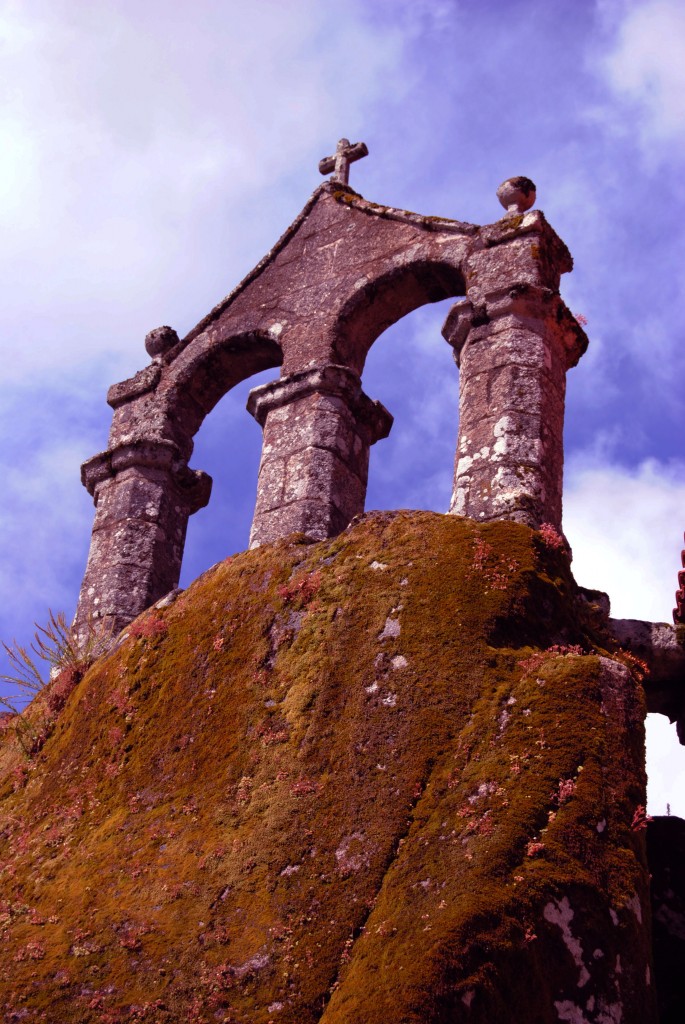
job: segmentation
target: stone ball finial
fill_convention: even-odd
[[[160,359],[178,343],[179,339],[176,331],[169,326],[165,325],[154,329],[147,334],[145,340],[145,347],[148,354],[152,359]]]
[[[508,214],[520,214],[531,208],[536,201],[536,188],[534,183],[528,178],[523,175],[505,180],[498,188],[496,193],[502,206],[506,209]]]

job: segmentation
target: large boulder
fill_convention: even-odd
[[[261,1024],[555,1023],[652,1024],[656,1021],[644,831],[644,697],[631,661],[612,648],[571,577],[566,554],[523,525],[501,522],[482,525],[450,515],[404,513],[369,515],[333,541],[309,545],[296,538],[236,556],[214,567],[185,592],[140,616],[76,687],[38,754],[23,758],[10,723],[0,742],[0,1006],[5,1020],[112,1024],[131,1021]]]

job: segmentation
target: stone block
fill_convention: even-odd
[[[307,500],[280,507],[261,514],[254,519],[250,537],[250,548],[277,541],[294,533],[301,533],[303,520],[307,525],[307,536],[313,540],[322,540],[339,534],[347,525],[338,509],[333,504],[307,499]]]
[[[95,528],[100,529],[106,524],[131,518],[144,522],[159,522],[163,507],[167,501],[167,488],[163,479],[154,480],[133,468],[107,480],[99,486]]]
[[[259,515],[269,510],[280,507],[284,504],[285,477],[286,471],[286,460],[282,458],[273,458],[270,453],[264,453],[259,469],[257,493],[255,508],[255,515]]]
[[[98,532],[107,532],[107,545],[110,550],[110,558],[120,564],[156,566],[159,561],[165,562],[174,558],[175,552],[174,539],[170,538],[155,524],[132,519],[118,521],[110,530]]]
[[[498,322],[492,325],[492,330],[481,327],[471,333],[467,343],[462,350],[460,366],[470,372],[477,368],[481,372],[509,364],[552,370],[553,352],[551,348],[549,336],[545,335],[542,330],[538,332],[524,328],[512,318],[507,318],[506,323]]]
[[[516,284],[528,284],[544,287],[558,287],[558,278],[554,282],[554,273],[550,274],[540,259],[540,243],[535,234],[515,238],[496,247],[482,250],[471,255],[467,261],[466,279],[468,297],[472,299],[472,292],[479,295],[498,291]]]
[[[286,457],[308,445],[314,444],[338,453],[347,458],[353,449],[356,436],[354,419],[349,409],[341,399],[334,396],[310,394],[287,406],[278,407],[269,412],[264,428],[264,448],[270,455]]]
[[[291,456],[287,461],[284,494],[285,504],[312,498],[339,506],[354,507],[353,515],[363,512],[365,493],[365,484],[345,464],[340,458],[330,451],[313,447],[309,447]]]

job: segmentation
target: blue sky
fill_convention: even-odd
[[[257,262],[294,218],[321,179],[316,166],[342,136],[367,142],[371,156],[352,167],[351,183],[369,200],[483,224],[501,216],[494,190],[504,178],[524,173],[537,183],[539,206],[571,249],[577,268],[562,281],[562,294],[573,311],[587,316],[590,350],[568,379],[565,522],[579,582],[608,590],[616,616],[670,620],[685,518],[685,351],[681,313],[685,305],[685,61],[685,8],[679,0],[351,0],[303,0],[147,1],[0,0],[0,137],[3,155],[0,164],[0,341],[3,370],[0,381],[0,637],[26,642],[51,607],[72,615],[88,549],[93,507],[79,480],[79,463],[105,447],[111,412],[105,401],[106,387],[145,366],[144,336],[152,327],[169,323],[183,335]],[[368,360],[363,387],[396,415],[391,437],[373,449],[367,507],[447,508],[457,427],[458,375],[439,331],[450,302],[417,310],[380,337]],[[200,429],[191,465],[214,476],[213,501],[191,520],[182,580],[186,584],[208,565],[246,546],[259,460],[260,430],[244,409],[248,388],[273,376],[269,372],[227,395]],[[674,748],[673,731],[657,719],[650,744],[651,807],[685,814],[685,752]]]

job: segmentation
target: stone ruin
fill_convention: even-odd
[[[506,215],[485,227],[370,203],[349,186],[349,164],[367,155],[366,145],[340,139],[335,154],[320,161],[320,172],[333,175],[316,189],[298,217],[256,267],[183,340],[167,325],[151,331],[144,341],[151,362],[133,377],[111,387],[106,398],[114,412],[108,447],[82,465],[82,480],[97,506],[90,549],[74,625],[78,633],[94,626],[114,634],[178,586],[188,517],[210,501],[211,477],[189,467],[194,436],[208,413],[232,387],[264,369],[281,367],[278,379],[250,391],[247,407],[264,431],[250,546],[255,547],[299,532],[314,541],[334,537],[364,510],[370,446],[388,435],[394,421],[390,412],[363,392],[361,377],[369,348],[387,328],[420,305],[459,296],[442,329],[460,371],[459,426],[450,512],[483,521],[509,519],[537,528],[546,523],[562,532],[563,427],[566,374],[588,347],[587,335],[559,295],[560,276],[573,268],[569,251],[539,210],[534,210],[535,186],[526,176],[506,180],[496,192]],[[668,715],[685,743],[684,654],[673,626],[630,620],[610,620],[617,640],[651,665],[647,694],[649,710]]]
[[[82,465],[82,480],[97,506],[90,550],[75,621],[76,631],[97,627],[115,633],[178,586],[188,517],[209,502],[212,479],[189,466],[195,433],[214,406],[234,385],[265,369],[281,367],[278,379],[251,390],[247,407],[264,431],[250,546],[255,547],[299,532],[316,541],[336,536],[364,509],[370,446],[389,434],[393,415],[363,391],[361,377],[369,348],[385,329],[418,306],[450,297],[458,298],[442,328],[460,371],[459,429],[450,512],[482,521],[510,519],[537,529],[546,524],[562,532],[563,423],[566,375],[586,350],[588,337],[559,295],[560,276],[572,269],[572,256],[540,211],[533,210],[535,187],[525,176],[507,180],[496,192],[507,213],[484,227],[440,217],[429,217],[369,202],[349,186],[349,164],[367,155],[366,145],[342,140],[319,169],[332,177],[317,188],[298,217],[255,269],[182,340],[169,326],[151,331],[144,342],[151,362],[130,379],[111,387],[107,399],[114,412],[108,447]],[[685,655],[676,626],[609,618],[608,597],[588,592],[601,605],[615,640],[650,666],[644,682],[648,709],[677,721],[680,740],[685,743]],[[669,923],[685,898],[678,859],[685,837],[680,819],[659,819],[652,845],[655,956],[665,964],[683,951]],[[685,623],[685,569],[680,575],[675,621]],[[680,1006],[679,975],[675,969],[667,997]]]
[[[298,217],[255,269],[182,340],[169,326],[151,331],[144,342],[152,362],[130,379],[111,387],[106,398],[114,412],[108,447],[82,465],[82,480],[97,506],[91,546],[76,617],[77,629],[92,620],[116,632],[178,585],[188,517],[209,502],[211,478],[189,467],[194,436],[206,415],[234,385],[265,369],[281,367],[279,378],[250,392],[248,409],[263,428],[263,444],[250,546],[258,546],[298,531],[315,540],[336,536],[364,509],[370,446],[390,433],[393,415],[362,391],[361,375],[370,346],[389,326],[420,305],[460,295],[442,330],[460,370],[459,436],[450,512],[481,520],[512,519],[536,528],[546,522],[561,530],[565,376],[587,348],[586,333],[559,296],[559,276],[573,268],[570,253],[539,211],[532,211],[536,190],[529,178],[512,178],[497,190],[506,216],[483,227],[439,217],[430,217],[368,202],[348,185],[350,163],[368,154],[365,144],[343,140],[319,168],[333,176],[317,188]]]

